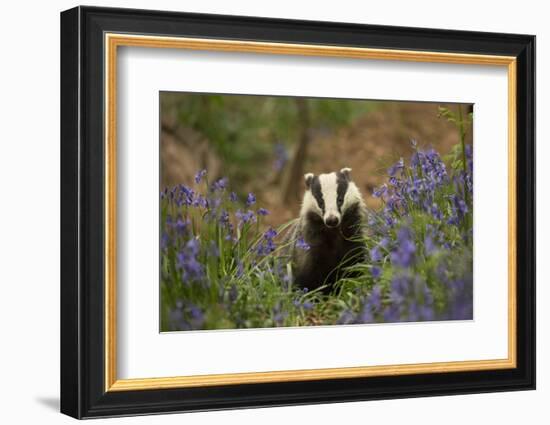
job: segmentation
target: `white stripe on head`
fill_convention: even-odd
[[[333,172],[333,173],[319,175],[319,181],[321,186],[321,190],[325,205],[325,209],[323,217],[325,221],[329,216],[337,217],[340,221],[341,215],[338,208],[337,201],[337,189],[338,187],[337,174]]]
[[[363,198],[358,188],[353,181],[349,181],[348,186],[342,207],[342,212],[346,211],[349,207],[355,204],[359,204],[362,208],[365,206]]]
[[[320,207],[318,205],[311,191],[309,189],[305,191],[303,199],[301,208],[300,215],[305,215],[307,212],[312,211],[316,212],[319,216],[322,216],[322,211]]]

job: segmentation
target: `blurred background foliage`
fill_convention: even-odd
[[[208,169],[210,179],[228,177],[232,190],[242,197],[249,192],[254,192],[265,207],[271,211],[267,224],[280,224],[296,216],[304,187],[302,175],[307,172],[321,173],[337,170],[345,166],[353,168],[352,176],[362,191],[368,206],[377,207],[380,201],[372,196],[372,190],[383,181],[387,167],[401,157],[410,155],[410,138],[416,139],[420,146],[430,146],[445,154],[459,140],[452,123],[438,117],[438,107],[443,106],[456,110],[458,106],[438,103],[354,100],[266,96],[205,94],[162,92],[160,96],[161,112],[161,174],[160,189],[182,183],[190,185],[197,170]],[[470,144],[472,132],[469,127],[466,132]],[[465,105],[463,111],[471,110],[471,105]]]

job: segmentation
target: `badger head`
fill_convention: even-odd
[[[339,226],[346,211],[352,207],[363,206],[363,200],[358,188],[351,179],[351,168],[343,168],[338,172],[316,175],[309,173],[305,174],[306,191],[305,192],[301,210],[301,215],[305,215],[313,213],[317,214],[323,221],[325,225],[330,228],[335,228]]]

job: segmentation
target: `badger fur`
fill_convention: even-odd
[[[324,292],[330,292],[334,283],[342,276],[341,265],[348,266],[364,260],[364,245],[360,238],[362,234],[365,220],[365,205],[358,188],[351,179],[351,168],[343,168],[338,172],[316,175],[310,173],[304,174],[306,187],[299,217],[294,232],[295,241],[300,241],[294,246],[292,255],[294,267],[294,283],[301,288],[315,289],[322,285],[327,285]]]

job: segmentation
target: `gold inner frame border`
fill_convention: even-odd
[[[516,266],[517,251],[516,206],[516,138],[516,88],[517,84],[516,57],[505,56],[402,50],[265,42],[155,36],[106,33],[104,37],[105,55],[105,116],[104,140],[105,156],[105,254],[104,288],[105,292],[105,364],[104,375],[105,391],[127,391],[278,382],[404,375],[426,373],[441,373],[506,369],[515,368],[517,364],[516,351],[517,326],[516,315]],[[507,359],[461,361],[353,367],[292,370],[184,376],[117,379],[116,267],[117,263],[116,247],[116,186],[116,145],[117,51],[120,46],[131,47],[164,48],[270,54],[311,56],[400,61],[502,66],[507,67],[508,77],[508,355]]]

